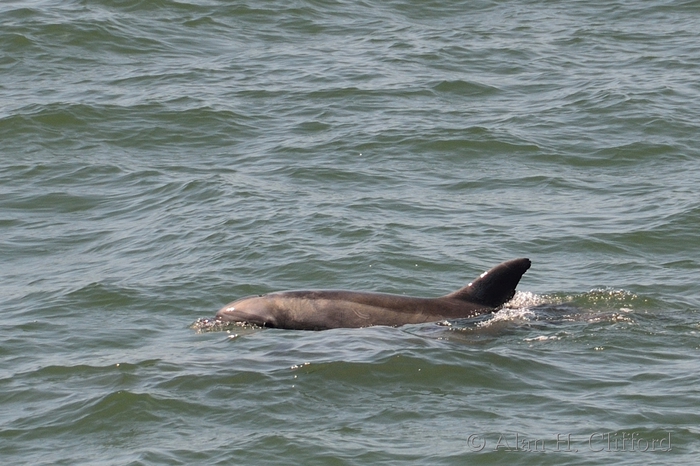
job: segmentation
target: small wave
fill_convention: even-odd
[[[540,336],[528,338],[524,338],[524,340],[522,341],[529,342],[539,342],[555,340],[559,340],[563,339],[561,335],[540,335]]]
[[[497,94],[500,90],[496,87],[483,83],[461,80],[443,80],[432,86],[432,89],[439,93],[455,94],[463,96],[466,95],[486,95]]]
[[[514,322],[531,321],[537,319],[537,314],[528,307],[523,308],[503,309],[493,314],[491,319],[478,323],[476,327],[486,327],[496,323],[505,321]]]

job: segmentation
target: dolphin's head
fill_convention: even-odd
[[[275,314],[274,300],[264,295],[249,296],[230,303],[219,310],[216,315],[216,320],[223,322],[236,322],[252,324],[267,327],[277,327],[277,321]]]

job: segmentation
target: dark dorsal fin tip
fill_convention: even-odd
[[[531,267],[531,261],[525,257],[504,262],[483,273],[475,280],[464,287],[446,296],[447,298],[463,300],[495,308],[507,303],[514,296],[516,288],[522,276]]]

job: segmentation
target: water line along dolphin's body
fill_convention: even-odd
[[[319,330],[335,328],[352,328],[379,325],[394,326],[473,317],[491,312],[511,299],[522,276],[530,268],[530,259],[522,258],[504,262],[486,272],[467,286],[445,296],[434,298],[424,298],[382,293],[332,290],[285,291],[243,298],[226,305],[216,313],[216,320],[222,322],[239,322],[268,327],[304,330]]]

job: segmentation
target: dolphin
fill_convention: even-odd
[[[382,293],[335,290],[284,291],[242,298],[228,304],[217,312],[215,320],[222,323],[236,322],[276,328],[303,330],[322,330],[336,328],[356,328],[380,325],[387,326],[397,326],[471,317],[489,313],[507,302],[514,296],[516,287],[522,276],[531,267],[531,261],[525,257],[504,262],[494,267],[466,286],[447,295],[435,298],[424,298]]]

